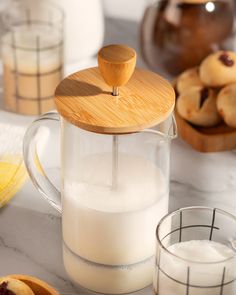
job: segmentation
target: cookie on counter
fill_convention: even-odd
[[[0,295],[7,295],[5,294],[12,295],[34,295],[33,291],[31,289],[28,285],[23,282],[19,280],[7,277],[3,277],[1,278],[0,279]]]
[[[178,93],[179,94],[180,94],[187,89],[194,86],[203,86],[203,82],[201,80],[199,76],[199,69],[198,67],[194,67],[183,72],[178,78],[176,82],[176,89]]]
[[[228,126],[236,128],[236,84],[231,84],[222,88],[217,97],[217,108],[224,121]]]
[[[216,52],[211,54],[204,59],[199,68],[199,73],[201,81],[207,86],[212,87],[221,87],[228,84],[232,83],[236,83],[236,53],[235,53],[231,51],[218,51]]]
[[[191,123],[195,125],[201,126],[205,126],[207,127],[216,125],[222,120],[217,110],[216,103],[216,92],[211,89],[203,87],[193,87],[188,90],[184,91],[183,93],[178,96],[176,107],[177,105],[177,110],[181,117],[182,117]]]

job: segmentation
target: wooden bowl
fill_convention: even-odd
[[[181,137],[196,150],[202,152],[216,152],[236,149],[236,129],[228,126],[223,122],[216,126],[212,127],[201,127],[193,125],[188,122],[184,119],[178,114],[177,110],[175,110],[175,116],[177,124],[178,132]]]
[[[11,275],[5,276],[12,278],[17,279],[23,282],[29,286],[31,288],[35,295],[59,295],[59,293],[52,287],[43,281],[40,280],[34,277],[32,277],[27,275],[23,275],[13,274],[15,275]]]
[[[217,152],[236,149],[236,129],[228,126],[222,121],[221,123],[216,126],[210,127],[202,127],[194,125],[190,123],[181,117],[175,107],[175,116],[177,124],[178,132],[182,139],[194,148],[195,150],[206,153],[211,152]],[[176,92],[176,84],[177,78],[171,82]],[[176,94],[177,100],[178,98]]]

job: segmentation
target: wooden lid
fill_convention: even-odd
[[[66,120],[79,127],[86,130],[98,133],[111,134],[120,134],[136,132],[153,126],[162,122],[170,115],[174,108],[175,98],[175,94],[171,85],[164,79],[158,75],[152,72],[135,68],[136,54],[134,50],[126,46],[120,45],[111,45],[101,49],[98,54],[98,58],[99,68],[92,68],[80,71],[73,74],[64,79],[57,87],[55,95],[55,103],[58,111]],[[122,86],[119,90],[119,95],[117,86]],[[113,86],[113,96],[112,90],[111,86]]]

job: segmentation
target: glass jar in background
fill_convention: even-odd
[[[63,21],[64,17],[63,12],[58,6],[43,2],[37,5],[37,10],[31,2],[18,2],[11,5],[3,14],[3,20],[5,27],[5,32],[2,38],[3,85],[4,91],[3,99],[4,107],[6,110],[22,114],[35,115],[48,111],[54,108],[53,98],[55,89],[57,85],[62,78],[63,68]]]
[[[3,17],[2,15],[5,10],[8,5],[9,7],[10,0],[4,0],[0,1],[0,40],[1,38],[4,33],[4,28]]]
[[[4,33],[3,17],[2,16],[3,12],[5,9],[9,4],[10,0],[3,0],[1,1],[0,2],[0,108],[3,108],[3,102],[2,98],[3,92],[3,83],[2,74],[3,68],[2,70],[1,53],[1,40],[2,36]]]
[[[141,26],[141,46],[143,57],[152,70],[159,72],[169,78],[177,75],[186,69],[199,65],[202,60],[209,54],[214,51],[221,50],[234,50],[234,0],[218,0],[214,1],[198,0],[161,0],[150,6],[146,9]]]

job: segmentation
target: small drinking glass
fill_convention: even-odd
[[[235,250],[236,232],[236,217],[222,210],[205,207],[188,207],[176,211],[164,217],[160,222],[157,228],[156,234],[157,240],[157,247],[154,278],[154,292],[158,295],[236,295],[236,254]]]
[[[4,94],[4,107],[6,110],[22,114],[35,115],[46,112],[54,108],[54,104],[53,100],[55,88],[62,78],[63,66],[63,24],[64,14],[59,6],[41,1],[35,1],[21,2],[13,4],[4,12],[3,17],[5,28],[5,33],[2,39],[2,50],[3,70],[4,78],[3,82]]]

